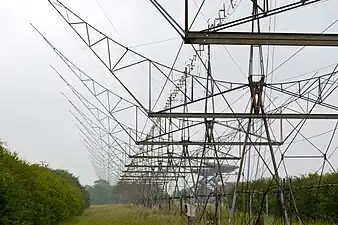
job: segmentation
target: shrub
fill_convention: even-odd
[[[315,174],[311,174],[299,177],[295,177],[288,179],[285,185],[285,204],[290,214],[294,216],[297,214],[290,194],[290,190],[288,182],[291,182],[292,186],[292,194],[295,200],[299,216],[306,221],[311,221],[320,220],[329,221],[333,223],[338,223],[338,173],[328,173],[323,175]],[[262,193],[268,193],[269,198],[268,202],[269,208],[269,213],[277,217],[281,216],[281,210],[280,201],[278,200],[277,183],[270,179],[263,179],[241,184],[238,189],[238,191],[246,190],[247,186],[251,191],[255,190]],[[261,194],[256,195],[252,194],[252,210],[258,212],[261,210],[265,210],[265,196]],[[237,198],[237,211],[247,211],[248,205],[248,194],[240,194]],[[281,180],[279,183],[284,184]]]
[[[66,171],[54,170],[42,165],[34,164],[32,165],[20,159],[16,153],[11,153],[0,143],[0,224],[17,225],[15,224],[26,225],[47,225],[58,224],[63,221],[67,220],[74,216],[80,215],[85,208],[89,206],[84,189],[75,177]]]

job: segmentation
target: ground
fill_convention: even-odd
[[[139,208],[134,206],[118,205],[107,205],[103,206],[93,206],[89,209],[81,216],[68,223],[63,225],[157,225],[184,224],[183,218],[179,216],[170,215],[161,213],[155,210],[144,208]]]
[[[143,208],[134,206],[126,205],[105,205],[101,206],[91,206],[82,216],[78,217],[71,221],[62,225],[182,225],[186,224],[185,220],[179,215],[170,215],[167,213],[154,209]],[[327,225],[330,223],[320,222],[314,223],[306,223],[306,225]],[[293,225],[298,225],[298,223],[294,221]],[[272,222],[273,220],[271,218],[271,224],[278,225]],[[226,224],[227,220],[224,220],[224,224]]]

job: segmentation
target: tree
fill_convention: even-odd
[[[0,144],[0,224],[15,224],[35,225],[58,224],[82,213],[84,209],[84,199],[83,191],[74,178],[66,171],[58,171],[56,172],[45,165],[34,164],[30,164],[20,159],[16,153],[9,152],[6,147]]]

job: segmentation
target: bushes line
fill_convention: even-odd
[[[0,143],[0,224],[13,225],[51,225],[58,224],[75,216],[82,214],[85,208],[89,207],[89,198],[87,192],[80,184],[76,177],[64,170],[53,170],[45,166],[37,164],[30,164],[19,158],[17,154],[9,152],[4,145]]]
[[[285,199],[285,204],[290,216],[294,217],[298,214],[303,220],[322,220],[334,223],[338,223],[338,173],[328,173],[321,176],[320,174],[312,174],[286,179],[284,185],[282,180],[278,182],[285,187],[284,197]],[[268,206],[270,215],[280,216],[282,211],[277,190],[278,190],[276,182],[271,179],[262,179],[239,185],[239,190],[256,190],[251,193],[253,211],[258,211],[263,210],[265,213],[266,201],[265,194],[268,194]],[[241,194],[238,198],[237,210],[244,211],[248,209],[248,194]],[[295,208],[295,203],[297,207],[297,211]],[[290,189],[290,182],[291,184],[291,192]]]

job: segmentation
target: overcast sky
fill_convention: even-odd
[[[60,92],[70,93],[66,87],[49,66],[52,65],[65,72],[65,68],[60,60],[31,27],[30,23],[34,24],[50,41],[88,73],[95,73],[102,82],[110,82],[108,73],[105,69],[49,4],[47,0],[2,0],[0,4],[0,66],[1,70],[0,81],[0,138],[7,143],[12,150],[19,152],[21,156],[30,162],[46,162],[55,168],[64,168],[78,176],[83,184],[90,184],[97,178],[88,157],[88,153],[82,142],[77,129],[74,125],[74,119],[68,111],[71,107],[64,99]],[[168,65],[171,65],[180,44],[180,40],[175,32],[151,5],[149,1],[143,0],[63,0],[64,3],[86,20],[115,39],[128,46],[137,46],[142,44],[171,39],[161,44],[136,47],[134,49]],[[286,31],[296,31],[320,32],[338,18],[337,14],[338,2],[333,0],[290,14],[278,20],[277,30]],[[284,80],[315,69],[338,62],[338,51],[333,48],[320,49],[312,48],[306,50],[286,66],[279,69],[279,76],[276,80]],[[236,50],[234,46],[228,48],[238,65],[234,64],[229,55],[223,54],[225,64],[220,62],[216,70],[221,71],[226,70],[230,80],[246,80],[248,56],[246,47],[241,47]],[[169,11],[182,23],[182,9],[177,1],[162,1]],[[275,65],[282,62],[298,48],[277,48]],[[207,18],[216,13],[221,1],[215,1],[205,9],[204,14]],[[192,52],[189,48],[182,53],[178,66],[182,67]],[[130,81],[131,89],[136,90],[138,85],[133,76]],[[248,3],[237,10],[244,13],[250,9]],[[330,28],[329,32],[338,32],[338,24]],[[205,23],[201,15],[196,22],[201,25]],[[215,53],[216,60],[222,60]],[[119,87],[112,86],[116,91]]]

